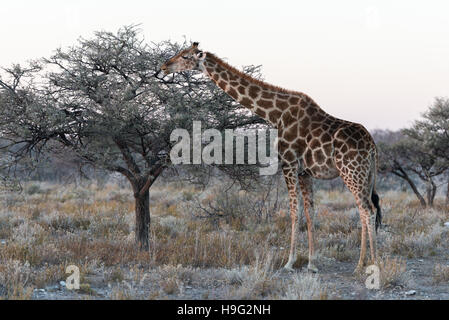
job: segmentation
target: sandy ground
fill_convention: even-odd
[[[437,257],[407,260],[407,285],[401,284],[378,290],[366,288],[362,276],[354,276],[353,271],[355,266],[354,262],[340,262],[330,260],[320,266],[320,270],[317,275],[327,294],[326,299],[337,300],[449,300],[449,283],[433,283],[432,273],[435,263],[446,263],[449,257],[448,253],[443,253]],[[160,288],[145,279],[139,283],[125,280],[119,285],[124,295],[118,298],[133,299],[137,298],[162,299],[184,299],[188,300],[207,299],[229,299],[234,286],[227,281],[221,280],[224,269],[206,269],[201,271],[201,275],[187,284],[182,284],[175,293],[167,294]],[[91,291],[83,293],[75,290],[69,290],[64,286],[58,283],[41,289],[35,289],[32,298],[38,300],[93,299],[110,299],[113,295],[115,285],[104,283],[102,273],[87,276],[90,284]],[[295,275],[303,275],[308,272],[303,268],[290,272],[281,269],[274,273],[273,281],[287,281]],[[157,274],[159,270],[149,270],[146,274]]]

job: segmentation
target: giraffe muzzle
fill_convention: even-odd
[[[171,73],[170,72],[166,66],[162,66],[154,75],[155,78],[156,76],[156,78],[161,80],[162,79],[167,75]]]
[[[165,62],[160,68],[158,72],[161,73],[162,71],[163,75],[167,75],[171,73],[171,71],[167,62]]]

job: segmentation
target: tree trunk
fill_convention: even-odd
[[[430,181],[426,181],[426,191],[427,199],[427,203],[429,206],[433,206],[431,204],[431,185]]]
[[[432,180],[433,179],[429,179],[427,182],[426,188],[427,196],[427,203],[429,207],[433,207],[434,197],[435,199],[436,191],[437,187],[436,186]]]
[[[431,202],[431,206],[433,206],[434,200],[436,195],[437,189],[437,187],[433,181],[432,179],[432,193]]]
[[[446,206],[449,206],[449,177],[448,179],[447,185],[446,200]]]
[[[150,202],[149,191],[151,186],[166,167],[162,165],[157,167],[145,176],[140,176],[134,175],[125,169],[115,170],[125,175],[131,184],[134,193],[135,203],[136,226],[135,227],[135,239],[137,245],[141,251],[149,251],[150,249],[149,239],[150,225],[150,208],[149,206]]]
[[[412,180],[405,171],[401,170],[400,169],[400,174],[393,172],[393,173],[407,181],[410,186],[415,194],[419,200],[422,206],[425,207],[427,206],[426,202],[423,196],[421,195],[416,186]]]
[[[138,194],[140,193],[135,193],[135,204],[136,224],[135,231],[136,243],[141,251],[149,251],[150,247],[149,246],[150,217],[149,198],[149,190],[146,190],[143,195]],[[139,186],[143,186],[146,181],[139,183]]]

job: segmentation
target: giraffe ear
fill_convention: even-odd
[[[206,57],[206,53],[201,51],[197,53],[197,56],[200,61],[203,61]]]

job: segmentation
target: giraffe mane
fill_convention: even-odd
[[[213,53],[208,52],[205,54],[215,62],[225,68],[236,74],[240,77],[252,83],[267,89],[287,94],[291,94],[303,96],[308,96],[302,92],[291,90],[286,89],[278,86],[272,85],[261,80],[255,78],[245,73],[230,65],[226,62],[219,58]]]

